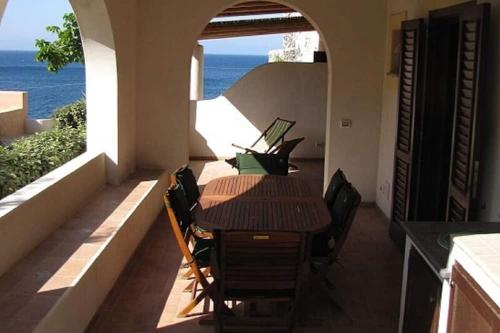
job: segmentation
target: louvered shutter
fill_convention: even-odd
[[[481,94],[483,89],[481,83],[484,77],[484,58],[486,54],[486,43],[489,12],[489,4],[481,4],[463,13],[460,18],[458,61],[454,122],[453,138],[450,168],[450,176],[447,209],[447,221],[467,221],[475,218],[476,209],[475,200],[477,189],[479,161],[478,156],[478,140],[479,116],[482,100]]]
[[[420,86],[421,82],[420,76],[422,71],[419,67],[423,66],[421,59],[423,54],[424,26],[424,21],[421,19],[402,22],[401,33],[402,38],[401,45],[400,75],[398,105],[398,120],[396,136],[395,158],[394,171],[393,188],[392,221],[397,224],[408,219],[409,213],[409,203],[411,198],[412,166],[414,158],[415,144],[415,136],[419,121]]]

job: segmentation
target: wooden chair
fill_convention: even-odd
[[[208,282],[206,278],[210,273],[210,256],[213,246],[213,239],[207,239],[196,237],[193,233],[191,228],[192,220],[188,202],[182,189],[179,184],[172,184],[164,195],[164,201],[167,213],[172,229],[180,250],[186,260],[189,271],[185,276],[194,275],[194,282],[186,289],[192,291],[192,301],[178,313],[178,317],[186,317],[192,309],[207,296],[211,293],[212,285]],[[196,296],[198,284],[202,286],[202,291]],[[188,246],[192,243],[192,251]],[[204,273],[200,270],[205,267]]]
[[[311,252],[312,262],[316,265],[319,272],[326,278],[326,274],[329,267],[333,262],[337,261],[340,252],[346,240],[361,200],[361,196],[357,191],[350,183],[346,183],[340,189],[330,210],[332,221],[327,231],[314,235],[311,246]]]
[[[261,232],[217,231],[215,235],[217,256],[213,269],[217,292],[215,303],[216,332],[222,332],[227,328],[245,332],[253,328],[266,331],[281,330],[289,332],[293,329],[295,307],[301,284],[305,260],[305,253],[306,235],[302,233],[282,232]],[[241,301],[259,305],[262,302],[286,302],[288,306],[285,316],[280,317],[253,317],[247,313],[242,315],[228,314],[224,311],[225,301]]]

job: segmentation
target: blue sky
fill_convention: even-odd
[[[36,38],[52,39],[52,35],[47,33],[45,29],[47,25],[61,25],[63,14],[72,11],[71,7],[68,0],[9,0],[4,15],[0,24],[0,50],[35,50],[34,43]],[[282,42],[282,35],[268,35],[266,36],[258,36],[201,41],[205,49],[205,53],[210,54],[238,54],[267,55],[267,52],[271,49],[281,48]]]

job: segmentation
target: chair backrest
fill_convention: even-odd
[[[196,205],[201,194],[198,187],[196,178],[195,178],[194,174],[188,165],[184,165],[175,171],[172,175],[172,182],[180,184],[185,193],[188,203],[189,207],[191,208]]]
[[[325,203],[330,211],[332,207],[341,188],[346,184],[347,184],[347,180],[342,170],[341,169],[337,169],[337,170],[332,177],[327,188],[325,193],[324,198]]]
[[[246,294],[255,297],[273,298],[277,295],[295,297],[299,288],[305,260],[305,235],[301,233],[285,232],[265,232],[219,231],[215,233],[218,269],[218,279],[222,294],[229,297]]]
[[[286,133],[294,126],[296,122],[284,119],[277,117],[273,122],[262,134],[255,142],[251,147],[255,147],[262,139],[268,147],[266,153],[270,151],[279,141],[283,139]]]
[[[346,240],[357,210],[361,201],[361,196],[353,186],[349,183],[346,183],[340,190],[330,211],[332,218],[332,223],[330,231],[332,236],[335,240],[335,245],[329,257],[335,258],[337,257]]]
[[[189,248],[189,241],[192,235],[190,225],[193,222],[186,198],[184,192],[179,184],[170,184],[170,186],[163,197],[166,208],[169,221],[180,250],[182,254],[191,268],[196,279],[200,283],[205,284],[206,282],[205,278],[203,277],[197,262],[194,257]]]
[[[189,226],[192,222],[192,220],[186,198],[182,189],[178,184],[172,184],[164,195],[163,197],[171,227],[179,247],[182,253],[188,262],[194,262],[194,259],[188,246],[188,242],[190,235],[190,230]]]
[[[236,167],[238,168],[239,174],[261,174],[284,175],[288,174],[288,156],[281,156],[273,154],[268,154],[252,153],[246,154],[236,153],[236,161],[237,159]]]
[[[281,156],[285,156],[288,158],[291,153],[299,143],[303,141],[306,138],[303,137],[295,139],[289,140],[283,142],[278,146],[274,149],[269,152],[270,153],[274,153],[277,155]]]

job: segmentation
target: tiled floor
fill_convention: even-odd
[[[402,256],[388,237],[388,226],[386,221],[378,210],[371,206],[364,206],[359,209],[349,237],[341,254],[340,263],[333,266],[330,273],[331,280],[335,282],[335,290],[329,290],[313,279],[306,285],[298,313],[296,332],[329,332],[348,333],[379,332],[383,333],[396,332],[399,307],[400,282],[402,269]],[[188,281],[179,278],[184,270],[179,270],[181,263],[181,256],[163,213],[154,224],[101,308],[88,328],[87,332],[213,332],[213,326],[199,326],[200,312],[211,309],[211,304],[207,302],[198,307],[192,317],[185,318],[176,318],[176,314],[189,300],[189,294],[182,292]],[[192,162],[191,165],[198,175],[201,186],[214,177],[235,173],[230,168],[226,168],[223,162]],[[309,181],[311,188],[317,189],[320,196],[322,187],[322,162],[304,162],[298,164],[302,170],[291,175],[295,177],[303,177]]]
[[[0,332],[4,333],[13,332],[31,332],[35,326],[55,308],[64,295],[68,300],[72,287],[84,280],[82,276],[94,262],[93,258],[104,250],[110,240],[120,227],[126,217],[134,208],[138,200],[154,187],[159,174],[155,172],[140,172],[118,186],[109,186],[105,188],[77,213],[42,242],[8,271],[0,276]]]

